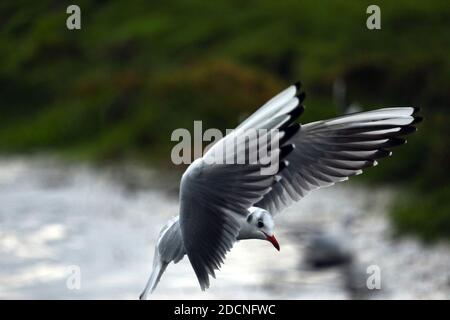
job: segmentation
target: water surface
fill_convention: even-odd
[[[160,229],[167,220],[178,213],[177,184],[176,175],[158,171],[139,168],[99,168],[77,165],[70,165],[47,159],[2,159],[0,165],[0,298],[33,299],[136,299],[148,278],[152,262],[154,246]],[[277,217],[276,233],[282,249],[279,253],[267,242],[256,240],[238,242],[227,257],[226,262],[207,292],[201,292],[187,258],[176,265],[170,265],[152,298],[157,299],[276,299],[421,298],[439,299],[450,298],[450,248],[444,244],[427,247],[412,239],[394,240],[386,213],[395,191],[388,188],[370,188],[348,183],[314,192]],[[315,271],[304,266],[305,238],[301,231],[306,225],[339,235],[354,253],[356,261],[351,266]],[[381,290],[366,290],[365,283],[368,276],[366,270],[369,265],[379,266],[381,273]],[[77,266],[81,272],[81,289],[68,289],[67,282],[72,266]],[[362,287],[361,291],[348,289]]]

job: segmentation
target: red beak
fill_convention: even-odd
[[[280,251],[280,247],[278,242],[274,235],[270,236],[269,237],[266,233],[265,236],[266,234],[266,239],[273,244],[274,247],[279,251]]]

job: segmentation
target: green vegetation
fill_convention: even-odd
[[[338,114],[331,97],[332,83],[339,78],[347,83],[350,102],[354,101],[368,108],[387,105],[413,105],[422,106],[425,120],[408,144],[375,170],[370,170],[367,180],[407,184],[414,193],[408,200],[397,204],[393,211],[393,218],[399,230],[419,233],[427,238],[450,237],[449,183],[449,130],[448,103],[450,96],[450,37],[450,8],[447,1],[377,1],[382,11],[382,30],[369,31],[365,26],[369,1],[352,2],[343,0],[326,2],[290,0],[281,2],[269,1],[173,1],[169,4],[146,1],[78,1],[82,14],[82,30],[70,31],[65,28],[66,8],[71,2],[43,0],[39,1],[3,1],[0,6],[2,20],[0,48],[0,151],[4,153],[25,153],[56,151],[67,156],[99,162],[132,158],[158,165],[170,165],[171,132],[178,127],[192,128],[194,120],[203,120],[204,127],[233,128],[240,118],[250,113],[285,86],[300,79],[307,89],[307,111],[301,119],[306,122]]]
[[[448,236],[450,228],[450,200],[449,202],[450,190],[449,186],[445,188],[424,194],[416,191],[412,194],[405,195],[394,207],[392,212],[392,216],[398,231],[405,233],[415,233],[419,235],[426,241],[433,241],[439,236]]]

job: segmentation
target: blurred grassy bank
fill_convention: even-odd
[[[447,1],[377,1],[381,8],[382,30],[370,31],[365,27],[369,1],[293,1],[173,1],[169,4],[144,1],[78,1],[82,14],[82,30],[70,32],[65,26],[67,1],[3,1],[0,5],[1,24],[0,31],[0,151],[6,154],[16,153],[57,152],[72,158],[101,162],[135,159],[154,165],[171,165],[170,151],[174,144],[169,138],[173,130],[180,127],[192,129],[194,120],[203,120],[203,128],[234,128],[241,118],[253,111],[267,99],[292,82],[302,80],[307,92],[307,110],[301,120],[305,122],[339,114],[332,98],[332,86],[340,78],[347,86],[347,103],[356,102],[368,108],[389,105],[413,105],[422,107],[425,119],[418,133],[390,159],[385,160],[365,178],[371,181],[386,181],[407,185],[412,192],[392,210],[398,230],[417,233],[427,238],[450,237],[449,146],[448,136],[450,125],[448,105],[450,94],[450,39],[450,8]]]

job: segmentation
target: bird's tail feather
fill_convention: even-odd
[[[147,298],[148,294],[153,292],[159,282],[162,275],[166,269],[168,265],[167,263],[157,261],[159,262],[154,265],[152,272],[148,281],[143,291],[139,297],[140,300],[144,300]]]

